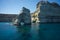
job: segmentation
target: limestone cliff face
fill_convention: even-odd
[[[16,22],[21,23],[22,22],[27,23],[31,23],[31,21],[41,22],[60,22],[60,5],[59,5],[56,3],[51,3],[47,1],[42,1],[38,2],[36,9],[36,11],[32,14],[30,14],[30,10],[24,7],[22,8],[22,12],[19,14],[17,18],[19,20]],[[33,20],[31,20],[31,19],[32,19]]]
[[[40,22],[60,22],[60,6],[56,3],[49,3],[48,1],[44,2],[46,1],[42,1],[38,2],[37,6],[36,10],[37,9],[35,12],[35,14],[37,14]]]
[[[17,20],[18,18],[18,23],[21,23],[22,22],[26,24],[31,23],[31,21],[30,10],[24,7],[22,8],[22,12],[19,14]]]

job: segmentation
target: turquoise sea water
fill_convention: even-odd
[[[27,25],[19,26],[15,26],[10,23],[5,22],[1,22],[0,25],[0,40],[60,40],[60,23],[50,23],[46,24],[44,23],[45,24],[34,23],[31,25]]]

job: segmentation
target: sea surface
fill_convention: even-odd
[[[42,24],[36,23],[32,23],[31,25],[27,25],[17,26],[11,24],[13,23],[4,22],[0,22],[0,40],[60,40],[60,23],[46,23]]]

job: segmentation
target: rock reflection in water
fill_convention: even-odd
[[[20,32],[19,37],[18,39],[25,40],[39,40],[39,24],[37,23],[32,23],[32,25],[25,25],[17,27],[18,28],[18,32],[19,34]]]
[[[60,40],[60,24],[58,23],[49,23],[47,24],[40,24],[39,29],[40,27],[39,34],[40,40]]]
[[[22,26],[18,26],[18,31],[19,35],[18,39],[23,40],[30,40],[31,36],[30,32],[31,26],[32,25],[24,25]]]
[[[20,40],[60,40],[60,24],[42,24],[36,23],[32,23],[32,25],[25,25],[17,27],[18,31],[18,35],[19,35],[17,39]],[[52,26],[51,27],[51,25],[52,25]],[[58,25],[59,25],[59,26],[58,27]]]
[[[31,33],[32,37],[31,40],[39,40],[39,23],[32,23],[31,28]]]

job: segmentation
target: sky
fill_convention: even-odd
[[[36,4],[41,0],[0,0],[0,15],[1,13],[6,14],[19,14],[21,12],[22,8],[22,7],[26,7],[26,8],[30,9],[31,13],[35,11],[36,9]],[[50,2],[55,2],[59,4],[60,6],[60,0],[47,0]]]

